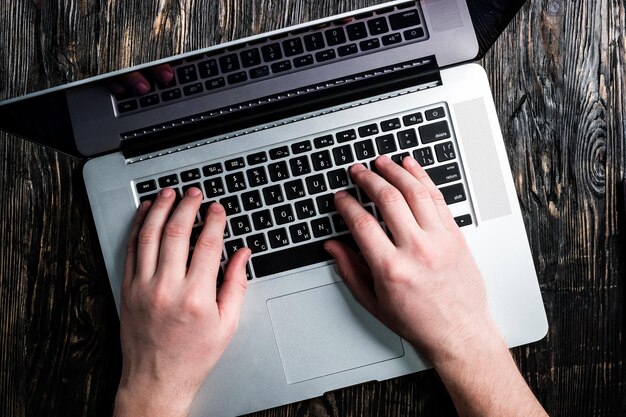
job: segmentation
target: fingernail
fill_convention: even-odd
[[[187,190],[187,194],[188,196],[197,197],[197,196],[202,195],[201,194],[200,190],[194,187],[191,188]]]
[[[388,157],[383,155],[383,156],[378,157],[377,161],[382,164],[387,164],[392,163],[392,160]]]
[[[222,206],[218,203],[214,203],[210,205],[209,210],[216,213],[222,212],[224,210]]]
[[[403,159],[403,163],[407,164],[409,166],[413,166],[417,165],[417,161],[411,156],[408,156]]]
[[[148,210],[151,205],[152,202],[148,200],[141,203],[139,207],[139,211],[144,212]]]
[[[341,190],[341,191],[336,192],[335,197],[338,198],[345,198],[349,196],[349,193],[345,191]]]
[[[174,75],[172,70],[163,70],[160,74],[161,80],[165,82],[169,82],[172,81]]]
[[[141,82],[136,85],[136,89],[137,93],[141,94],[145,94],[149,92],[150,90],[150,85],[147,84],[143,82]]]
[[[365,166],[359,162],[351,167],[352,171],[356,173],[356,172],[360,172],[366,170]]]
[[[170,188],[166,188],[160,191],[160,196],[163,197],[167,198],[173,195],[174,191]]]

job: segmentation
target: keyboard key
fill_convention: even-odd
[[[267,232],[268,239],[270,246],[274,249],[282,247],[288,245],[289,243],[287,232],[285,228],[280,228],[278,229],[271,230]]]
[[[255,79],[263,77],[270,75],[270,70],[268,66],[264,66],[260,67],[249,70],[249,75],[251,79]]]
[[[293,59],[293,63],[296,68],[298,68],[309,65],[313,64],[314,62],[313,56],[311,54],[299,57]]]
[[[425,34],[424,30],[420,27],[419,28],[413,29],[408,30],[404,32],[404,39],[408,41],[421,38],[425,36]]]
[[[365,38],[367,36],[367,32],[365,24],[366,23],[360,22],[346,26],[348,37],[351,41],[353,41]]]
[[[229,84],[235,84],[247,81],[248,80],[247,73],[242,71],[243,72],[239,72],[231,74],[227,76],[227,80]]]
[[[324,178],[324,174],[320,174],[308,177],[305,180],[307,187],[308,192],[311,196],[322,192],[327,192],[327,187]]]
[[[254,254],[266,251],[268,249],[266,241],[263,233],[258,233],[260,234],[251,235],[246,238],[247,247],[251,250],[252,254]]]
[[[397,133],[398,142],[399,142],[400,149],[405,149],[413,147],[418,146],[418,142],[417,135],[414,129],[413,128],[404,130]]]
[[[325,240],[319,240],[310,243],[260,255],[253,258],[251,262],[256,277],[263,277],[331,260],[334,258],[324,249]],[[334,238],[351,247],[356,248],[353,238],[348,234]]]
[[[240,52],[241,63],[245,68],[253,66],[260,65],[261,63],[261,59],[259,51],[257,48],[253,48],[248,50]]]
[[[323,170],[332,167],[332,163],[330,153],[327,149],[322,151],[311,154],[311,159],[314,170],[317,171]]]
[[[354,160],[350,145],[344,145],[333,149],[333,154],[334,160],[336,165],[342,165],[352,163]]]
[[[447,121],[443,121],[421,126],[419,128],[419,133],[423,144],[426,144],[437,141],[450,138],[451,136]]]
[[[399,129],[402,127],[399,119],[397,118],[393,118],[395,119],[386,120],[382,122],[380,124],[382,132],[387,132],[393,130]]]
[[[250,186],[253,187],[261,186],[267,184],[268,182],[266,171],[264,167],[260,166],[261,167],[256,167],[247,171],[246,173]]]
[[[393,30],[397,30],[419,25],[421,22],[417,9],[411,9],[400,13],[394,14],[389,16],[390,25]]]
[[[182,96],[181,90],[178,88],[175,89],[166,91],[162,93],[161,92],[161,97],[164,102],[171,101],[181,98]]]
[[[292,206],[288,204],[273,208],[274,217],[277,225],[281,225],[292,222],[296,219],[295,218],[293,212]]]
[[[226,171],[231,171],[243,168],[245,167],[245,162],[243,157],[240,157],[225,161],[224,166],[225,164]]]
[[[255,212],[251,215],[253,223],[255,230],[263,230],[268,228],[273,227],[273,225],[271,216],[270,211],[266,209],[267,210],[262,210]]]
[[[346,169],[337,169],[327,173],[328,182],[331,189],[335,189],[347,186],[349,185],[348,173],[347,173]]]
[[[244,209],[248,211],[252,211],[263,207],[263,203],[261,199],[261,196],[258,190],[251,190],[253,191],[246,192],[241,195],[242,202]]]
[[[246,189],[246,185],[243,172],[237,172],[235,173],[229,174],[225,176],[225,179],[228,191],[232,193]]]
[[[290,177],[287,165],[285,161],[279,161],[268,165],[268,169],[271,180],[275,182],[278,181],[289,178]]]
[[[295,38],[286,40],[282,42],[283,49],[286,57],[302,54],[304,51],[301,39],[297,37]]]
[[[176,72],[177,72],[178,79],[180,83],[188,83],[196,81],[198,78],[198,76],[195,65],[192,64],[178,68]]]
[[[324,39],[322,33],[310,33],[312,34],[305,35],[303,39],[307,50],[309,52],[321,49],[325,47]]]
[[[206,81],[205,86],[206,90],[213,90],[224,87],[226,84],[225,78],[224,77],[220,77],[218,78]]]
[[[281,59],[283,57],[280,45],[281,44],[275,43],[266,45],[261,48],[262,54],[265,61],[269,62]]]
[[[218,75],[218,69],[217,62],[214,58],[206,61],[200,62],[198,65],[199,73],[201,78],[207,78],[212,77]]]
[[[231,229],[234,235],[236,236],[248,233],[252,231],[248,215],[244,215],[232,218],[231,221]]]
[[[336,134],[336,138],[338,143],[342,143],[357,139],[356,133],[354,129],[350,129],[343,131],[339,132]]]
[[[445,117],[445,112],[442,106],[437,108],[428,110],[424,112],[427,121],[430,121]]]
[[[331,60],[336,58],[336,54],[334,50],[333,49],[330,49],[322,51],[316,53],[315,56],[317,61],[319,62],[323,62]]]
[[[307,200],[302,200],[295,203],[295,211],[298,218],[300,220],[306,219],[315,216],[316,214],[314,203],[312,199],[305,199]]]
[[[329,29],[324,32],[326,40],[328,46],[333,46],[345,43],[347,41],[345,33],[343,27],[334,27],[336,28]]]
[[[447,187],[440,188],[445,200],[446,204],[450,205],[453,204],[464,201],[467,199],[464,188],[462,183],[458,183]]]
[[[402,166],[402,163],[403,159],[411,155],[407,152],[406,152],[404,153],[393,155],[391,159],[396,163],[401,166]]]
[[[150,201],[154,202],[156,199],[158,195],[158,193],[151,193],[153,194],[148,194],[140,196],[140,203],[142,203],[145,201]]]
[[[136,188],[138,193],[144,193],[157,190],[156,189],[156,181],[154,180],[148,180],[136,184]]]
[[[219,62],[222,73],[226,73],[238,70],[240,69],[240,65],[239,60],[237,54],[232,54],[226,55],[219,58]]]
[[[431,149],[430,147],[427,147],[418,149],[413,152],[413,156],[419,164],[423,167],[428,166],[434,164],[434,160]]]
[[[370,39],[360,42],[359,46],[362,51],[368,51],[379,48],[380,46],[380,41],[376,38],[372,38],[374,39]]]
[[[330,235],[332,234],[332,228],[330,220],[327,216],[322,218],[315,219],[311,221],[311,226],[312,232],[314,237],[318,238]]]
[[[376,138],[376,142],[379,154],[383,155],[388,153],[395,152],[397,149],[393,134],[389,134],[381,136]]]
[[[327,214],[336,211],[336,208],[334,204],[334,194],[327,194],[320,196],[316,197],[316,202],[319,214]]]
[[[358,129],[359,136],[363,138],[366,137],[380,133],[379,132],[378,125],[374,123],[375,124],[371,124],[360,127]]]
[[[386,35],[381,38],[382,40],[383,45],[386,46],[393,45],[402,42],[402,37],[400,33],[391,33],[393,34]]]
[[[270,159],[274,160],[278,159],[283,158],[290,155],[289,149],[286,145],[281,147],[275,148],[270,150],[269,153]]]
[[[304,141],[296,143],[291,145],[291,149],[293,154],[298,154],[306,152],[312,150],[312,146],[310,141],[306,140],[308,141]]]
[[[271,67],[273,73],[278,73],[288,71],[292,69],[292,67],[291,62],[287,60],[288,61],[282,61],[272,64]]]
[[[421,123],[423,122],[423,118],[421,113],[417,112],[419,113],[410,114],[403,117],[403,122],[406,127]]]
[[[291,171],[294,176],[298,176],[305,175],[311,172],[311,168],[307,157],[308,156],[304,155],[302,156],[290,159],[289,164],[290,162]]]
[[[230,196],[223,198],[219,201],[224,208],[227,215],[233,215],[241,213],[241,208],[239,202],[238,196]]]
[[[288,199],[291,200],[297,199],[305,196],[306,195],[303,183],[301,179],[297,179],[288,182],[284,184],[285,192]]]
[[[192,170],[183,171],[180,175],[181,179],[183,182],[187,182],[200,179],[201,177],[200,170],[198,169],[190,169]]]
[[[242,239],[233,239],[235,240],[228,241],[224,243],[224,246],[227,254],[229,258],[231,258],[237,250],[241,249],[241,248],[245,247],[244,243]]]
[[[262,190],[264,199],[266,205],[272,205],[284,202],[284,198],[281,187],[278,185],[274,185],[267,187]]]
[[[298,223],[300,224],[293,225],[289,227],[290,236],[293,243],[300,243],[307,240],[311,239],[309,228],[307,223]]]
[[[208,165],[207,165],[202,168],[202,173],[203,171],[204,176],[208,177],[210,176],[219,174],[223,172],[222,164],[220,163],[216,163]]]
[[[455,221],[459,227],[462,227],[467,226],[472,224],[472,220],[471,215],[467,214],[465,215],[459,216],[454,218]]]
[[[433,168],[425,170],[431,178],[435,185],[438,185],[462,179],[461,176],[458,164],[456,162],[449,164],[440,166]]]
[[[375,152],[372,140],[370,138],[365,140],[361,141],[354,144],[355,152],[358,160],[368,159],[375,156]]]
[[[176,174],[172,174],[159,178],[158,180],[159,186],[162,188],[171,187],[180,183],[177,175]]]
[[[356,44],[352,43],[354,44],[351,44],[339,47],[337,51],[339,56],[342,57],[350,55],[355,54],[358,52],[358,48]]]
[[[435,151],[437,158],[438,162],[444,162],[456,158],[456,155],[453,144],[452,142],[446,142],[446,143],[435,145]]]
[[[207,198],[213,198],[225,194],[225,189],[221,178],[217,177],[218,178],[209,179],[204,182],[205,194]]]
[[[202,188],[200,183],[198,181],[197,183],[187,184],[182,187],[182,194],[185,195],[187,191],[188,190],[193,187],[199,189],[202,193]]]
[[[330,146],[334,144],[334,139],[332,135],[324,135],[326,136],[319,137],[314,139],[313,143],[315,148],[318,149]]]
[[[335,232],[338,233],[349,231],[348,227],[343,218],[338,214],[334,214],[332,217],[333,224],[335,229]]]
[[[252,154],[248,155],[246,158],[248,165],[254,165],[262,163],[267,162],[267,156],[266,152],[262,151],[263,152],[259,152]]]
[[[367,23],[370,35],[377,35],[389,32],[389,27],[387,21],[385,17],[379,17],[381,18],[376,18],[368,21]]]
[[[190,96],[202,93],[204,90],[202,83],[194,83],[183,88],[183,92],[185,96]]]
[[[160,103],[160,99],[158,94],[152,94],[140,98],[139,101],[141,107],[148,107],[159,104]]]

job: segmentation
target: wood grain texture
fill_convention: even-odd
[[[624,224],[617,218],[618,183],[624,176],[626,121],[624,115],[626,88],[626,10],[622,0],[532,0],[527,3],[482,62],[489,74],[550,323],[549,335],[538,343],[512,350],[523,374],[552,416],[626,416],[624,359],[625,287]],[[0,132],[0,416],[110,416],[120,369],[119,326],[92,225],[78,161]],[[125,0],[6,0],[0,4],[0,100],[217,43],[381,2],[380,1],[280,0]],[[311,400],[256,414],[264,417],[379,416],[456,416],[448,394],[433,370],[405,377],[342,390]]]

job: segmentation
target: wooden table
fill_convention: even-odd
[[[552,416],[626,416],[625,321],[624,219],[618,219],[618,184],[624,176],[626,76],[626,8],[621,0],[532,0],[527,3],[482,62],[489,74],[550,323],[550,331],[544,340],[512,351],[527,381]],[[119,324],[90,216],[78,161],[0,133],[0,416],[110,416],[120,371]],[[4,99],[215,43],[372,4],[376,0],[304,0],[142,1],[83,0],[47,1],[6,0],[0,3],[0,99]],[[257,414],[263,416],[455,416],[453,405],[434,370],[397,379],[341,390],[322,397]]]

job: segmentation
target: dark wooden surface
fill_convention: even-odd
[[[626,9],[622,0],[529,0],[482,62],[489,74],[550,323],[549,335],[538,343],[512,350],[527,381],[552,416],[626,416],[626,382],[624,222],[618,215],[618,182],[624,177],[626,74]],[[110,416],[120,369],[119,326],[80,177],[80,162],[0,133],[0,416]],[[5,0],[0,3],[0,100],[173,54],[375,3],[371,0],[234,0],[124,1],[102,0]],[[406,377],[345,389],[319,398],[257,414],[261,416],[455,416],[450,399],[433,370]]]

